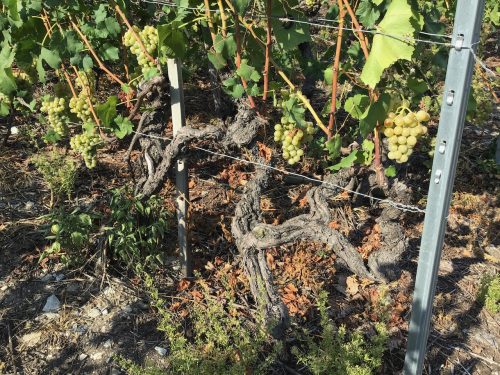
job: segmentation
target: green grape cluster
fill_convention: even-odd
[[[312,123],[308,122],[305,128],[301,128],[297,124],[290,122],[284,117],[283,117],[280,124],[275,124],[274,141],[282,143],[282,155],[284,159],[288,161],[288,164],[293,165],[300,161],[300,159],[304,154],[303,147],[311,141],[316,131]]]
[[[84,123],[92,121],[93,119],[87,98],[88,98],[86,94],[82,91],[77,97],[71,97],[69,104],[70,112],[76,114],[76,116],[84,122]],[[91,97],[92,104],[95,104],[96,101],[94,97]]]
[[[76,87],[80,89],[81,92],[85,92],[90,91],[90,94],[93,95],[96,85],[96,78],[94,72],[90,70],[85,72],[84,71],[80,71],[75,81]]]
[[[95,105],[96,101],[94,95],[96,84],[96,79],[95,74],[91,71],[88,72],[79,72],[78,76],[75,81],[75,85],[80,91],[77,97],[71,97],[69,104],[70,112],[75,114],[80,119],[85,123],[87,122],[91,122],[93,119],[88,99],[89,92],[91,96],[90,99],[91,103]]]
[[[65,98],[56,98],[48,98],[42,102],[41,111],[48,114],[47,119],[49,125],[51,129],[62,137],[66,135],[68,131],[68,127],[67,125],[68,119],[65,114],[66,108],[66,102]]]
[[[131,30],[129,30],[124,34],[123,41],[125,46],[130,48],[130,50],[137,58],[138,63],[142,70],[143,74],[149,69],[156,65],[151,61],[148,58],[134,36]],[[154,55],[158,45],[158,32],[156,28],[152,26],[145,26],[141,31],[137,26],[133,26],[134,30],[141,40],[146,50],[150,55]]]
[[[403,107],[398,114],[390,112],[384,122],[383,133],[388,139],[388,147],[389,151],[387,156],[390,160],[394,160],[398,163],[403,163],[407,162],[410,155],[412,154],[414,146],[416,145],[419,138],[427,133],[428,129],[423,123],[429,121],[430,116],[425,110],[420,110],[415,113],[411,111],[407,108]]]
[[[81,154],[87,167],[91,169],[95,167],[97,163],[97,147],[100,142],[100,136],[94,133],[83,133],[76,135],[70,139],[70,145],[73,150]]]

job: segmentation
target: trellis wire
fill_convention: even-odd
[[[408,205],[387,199],[375,197],[367,194],[362,193],[343,187],[339,185],[301,174],[272,166],[259,162],[245,159],[210,150],[199,146],[191,146],[195,149],[214,155],[242,162],[246,164],[255,166],[266,169],[272,170],[280,173],[297,177],[331,188],[340,189],[347,192],[375,201],[388,204],[402,211],[416,213],[425,213],[425,210],[413,205]],[[173,141],[173,138],[153,135],[135,131],[131,131],[134,133],[143,136],[156,139]]]
[[[302,20],[285,17],[272,16],[271,18],[279,20],[283,22],[288,22],[302,24],[330,29],[354,32],[360,32],[375,35],[380,35],[395,39],[409,44],[415,42],[448,47],[452,48],[456,46],[449,42],[441,42],[432,40],[409,37],[403,37],[399,35],[384,33],[377,29],[373,28],[360,29],[334,26],[316,22],[314,21],[333,22],[338,22],[335,20],[330,20],[325,18],[321,18]],[[143,2],[152,4],[163,5],[174,8],[185,9],[191,11],[206,11],[207,9],[203,7],[188,7],[179,5],[168,1],[158,0],[139,0]],[[473,50],[472,46],[463,46],[462,49],[468,49],[473,56],[475,61],[492,77],[497,77],[499,74],[488,68],[484,62],[480,60]],[[450,39],[454,39],[452,35],[424,32],[419,30],[419,34],[435,37]],[[265,19],[268,15],[260,14],[255,14],[250,17],[253,18]],[[208,9],[209,12],[217,14],[221,12],[217,9]]]

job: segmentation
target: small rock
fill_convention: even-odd
[[[97,308],[93,308],[86,314],[91,318],[96,318],[101,315],[101,311]]]
[[[19,134],[19,130],[18,127],[14,126],[13,125],[10,129],[10,133],[13,135],[15,135]]]
[[[129,314],[133,312],[133,308],[129,305],[127,305],[122,308],[122,312],[125,314]]]
[[[0,291],[4,291],[8,289],[8,285],[3,285],[0,287]]]
[[[60,302],[58,298],[53,294],[52,295],[48,297],[46,303],[43,308],[42,311],[45,312],[56,312],[59,310],[60,306]]]
[[[36,331],[22,336],[20,340],[22,344],[28,348],[35,346],[39,341],[42,335],[42,331]]]
[[[33,209],[34,205],[34,203],[30,201],[29,201],[25,203],[25,210],[29,211]]]
[[[439,266],[439,275],[441,276],[445,276],[450,274],[453,272],[454,268],[452,261],[448,260],[441,260]]]
[[[109,310],[106,308],[102,310],[101,309],[101,314],[103,315],[107,315],[109,314]]]
[[[54,276],[52,273],[48,273],[46,274],[39,279],[44,282],[48,282],[52,280]]]
[[[80,289],[80,285],[77,283],[71,283],[67,285],[66,290],[69,293],[75,293],[79,291]]]
[[[107,340],[103,343],[103,347],[106,348],[111,348],[113,344],[113,341],[110,339]]]
[[[81,354],[80,354],[78,358],[80,362],[81,361],[84,361],[88,356],[87,354],[83,353]]]
[[[72,330],[73,332],[81,334],[85,333],[88,329],[89,328],[85,325],[79,325],[75,323],[74,325],[73,323]]]
[[[97,361],[98,361],[102,359],[104,355],[104,352],[96,352],[91,354],[91,359]]]
[[[154,348],[157,353],[161,356],[165,356],[167,352],[167,349],[162,347],[156,346],[154,347],[156,348]]]

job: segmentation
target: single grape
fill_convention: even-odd
[[[394,134],[399,136],[400,135],[403,133],[403,128],[400,126],[396,126],[394,129]]]
[[[430,120],[430,116],[429,113],[423,110],[419,110],[416,114],[416,119],[420,122],[426,122]]]

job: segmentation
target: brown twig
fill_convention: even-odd
[[[213,21],[211,15],[209,0],[204,0],[205,14],[209,28],[213,44],[215,47],[215,40],[216,34],[214,28]]]
[[[157,63],[155,59],[149,53],[145,47],[142,40],[133,28],[127,18],[118,5],[116,5],[114,9],[119,15],[138,43],[141,49],[146,56],[152,63],[156,65]]]
[[[477,69],[479,72],[484,81],[485,84],[489,90],[495,100],[496,104],[500,103],[500,101],[489,81],[487,75],[486,77],[486,73],[479,67]]]
[[[241,64],[241,48],[240,27],[237,14],[233,9],[234,22],[235,24],[235,33],[236,49],[236,53],[235,62],[237,69],[239,69]],[[248,99],[250,106],[252,109],[256,109],[256,105],[254,100],[252,96],[248,94]],[[247,90],[248,85],[246,81],[243,77],[240,77],[241,79],[242,84],[245,90]]]
[[[333,66],[332,85],[331,107],[329,121],[328,129],[329,131],[328,138],[331,138],[334,128],[335,124],[336,102],[337,97],[338,79],[338,75],[340,59],[342,39],[343,35],[343,30],[345,15],[345,10],[341,0],[338,0],[339,12],[339,29],[338,33],[337,38],[336,52]]]
[[[73,97],[77,97],[77,94],[75,89],[73,85],[69,75],[66,70],[64,64],[61,64],[61,69],[69,86],[72,93]]]
[[[263,96],[264,103],[267,99],[267,96],[269,88],[269,68],[270,62],[269,60],[271,55],[272,37],[272,25],[271,21],[272,5],[272,0],[267,0],[266,5],[267,29],[266,43],[265,50],[265,61],[263,74],[264,78]]]
[[[381,162],[380,143],[380,141],[378,128],[377,125],[374,129],[374,147],[375,151],[374,160],[374,167],[376,175],[377,183],[379,186],[383,186],[386,184],[386,180],[383,166]]]
[[[326,134],[328,134],[328,130],[314,109],[305,95],[299,90],[298,91],[296,87],[287,76],[283,70],[274,60],[270,55],[269,60],[280,77],[285,81],[292,91],[294,91],[298,97],[309,111],[315,120],[317,124],[322,130]],[[265,49],[265,43],[258,37],[253,29],[251,24],[247,23],[240,15],[236,20],[236,12],[234,7],[229,0],[226,0],[226,2],[232,11],[235,17],[235,25],[238,24],[238,18],[241,23],[250,33],[254,39],[260,43],[263,49]]]
[[[70,22],[74,30],[75,30],[91,53],[98,65],[110,78],[118,83],[122,86],[127,85],[106,67],[98,56],[94,49],[90,44],[88,40],[82,32],[76,23],[71,19],[70,18]]]
[[[369,55],[367,44],[367,41],[362,31],[361,32],[362,29],[360,24],[357,19],[353,10],[350,5],[348,0],[343,0],[347,10],[349,14],[355,29],[357,30],[357,34],[360,42],[360,45],[363,51],[365,58],[367,59]]]

